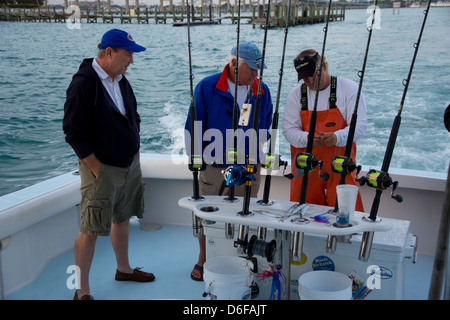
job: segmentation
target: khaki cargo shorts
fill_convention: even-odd
[[[117,224],[126,221],[132,216],[143,217],[144,207],[143,195],[144,191],[139,155],[137,154],[134,159],[133,163],[127,168],[123,168],[107,165],[102,163],[101,170],[97,178],[92,173],[80,160],[79,163],[79,169],[81,181],[81,185],[80,189],[81,193],[80,214],[81,215],[80,232],[87,234],[94,235],[106,236],[110,234],[111,223]]]

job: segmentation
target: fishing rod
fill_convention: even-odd
[[[290,20],[291,0],[289,0],[286,22],[284,41],[283,45],[282,54],[281,66],[279,71],[278,94],[277,92],[276,105],[272,122],[272,134],[270,143],[268,151],[264,165],[268,172],[265,179],[264,190],[263,195],[263,199],[256,202],[261,205],[272,205],[274,201],[269,201],[269,197],[271,184],[271,170],[278,170],[280,166],[284,166],[284,171],[287,165],[287,161],[282,161],[279,154],[274,154],[275,150],[276,150],[275,146],[277,137],[279,117],[279,104],[281,92],[281,87],[284,67],[284,63],[287,40],[289,26]],[[290,174],[286,175],[284,176],[292,179],[294,175]]]
[[[302,152],[296,155],[295,164],[299,170],[303,170],[303,178],[301,187],[299,203],[290,208],[290,213],[299,213],[299,217],[292,219],[291,222],[297,224],[306,224],[310,221],[302,215],[305,209],[306,195],[308,184],[308,174],[318,166],[319,166],[319,177],[322,177],[325,181],[328,180],[329,173],[326,173],[322,176],[320,172],[323,165],[323,161],[319,161],[312,152],[317,116],[317,108],[323,65],[323,60],[328,30],[328,26],[330,17],[331,5],[332,0],[329,0],[326,24],[324,28],[324,37],[320,62],[320,68],[318,72],[318,77],[314,107],[311,116],[306,152]],[[303,250],[304,232],[294,232],[292,242],[292,260],[299,262],[301,261],[303,254]]]
[[[329,21],[330,17],[331,5],[332,0],[330,0],[328,6],[328,10],[327,14],[326,25],[324,28],[324,37],[321,56],[320,61],[320,67],[318,71],[318,79],[317,83],[315,101],[314,106],[311,117],[306,152],[299,153],[296,157],[296,165],[299,169],[303,170],[303,177],[300,194],[299,205],[305,204],[306,200],[306,196],[308,184],[308,174],[318,166],[319,166],[319,177],[320,175],[320,170],[323,165],[323,161],[319,161],[312,152],[313,147],[313,143],[317,119],[317,107],[321,81],[323,65],[323,60],[325,49],[328,30]],[[329,179],[326,174],[321,177],[323,177],[325,181]]]
[[[359,85],[356,98],[355,105],[350,124],[349,129],[344,156],[337,155],[333,158],[331,166],[333,172],[341,174],[339,184],[345,184],[346,176],[352,173],[355,169],[357,170],[356,175],[361,171],[361,165],[357,166],[353,159],[351,158],[351,154],[357,120],[358,110],[361,93],[365,72],[369,49],[371,40],[378,0],[375,0],[373,7],[372,17],[371,24],[368,28],[369,33],[363,63],[362,70],[357,74],[360,78]],[[334,212],[338,212],[338,200],[336,196]],[[363,180],[359,180],[360,182]]]
[[[241,185],[245,183],[245,187],[242,211],[236,213],[241,216],[247,216],[251,215],[249,209],[252,181],[254,180],[255,166],[252,162],[256,162],[257,154],[254,160],[252,155],[245,155],[246,168],[234,165],[234,166],[227,168],[227,184],[234,184]],[[253,110],[253,118],[252,127],[253,133],[257,132],[259,128],[259,122],[261,102],[261,90],[263,73],[265,56],[265,52],[267,35],[268,23],[270,11],[270,0],[268,2],[268,11],[266,17],[266,22],[263,47],[260,68],[260,75],[257,92],[257,96]],[[249,246],[248,238],[249,226],[240,224],[238,234],[235,242],[235,246],[240,254],[248,253],[248,244]],[[254,140],[256,134],[252,134],[250,140],[250,145],[249,152],[251,152],[253,144],[254,146],[258,142]],[[238,97],[236,93],[234,97]],[[238,83],[236,83],[237,88]]]
[[[204,198],[199,195],[199,188],[198,173],[205,169],[205,164],[203,160],[201,147],[197,146],[196,142],[199,133],[198,130],[199,128],[201,132],[201,127],[196,129],[196,122],[197,118],[196,111],[194,103],[194,98],[193,81],[194,77],[192,69],[191,47],[192,45],[190,35],[190,8],[188,0],[186,0],[187,10],[187,19],[188,41],[189,72],[190,86],[190,107],[189,111],[190,115],[191,141],[191,148],[189,165],[189,169],[193,174],[193,196],[190,198],[193,200],[201,200]]]
[[[194,77],[192,69],[191,47],[192,45],[190,37],[190,8],[188,0],[186,0],[187,10],[187,20],[188,42],[189,71],[190,85],[190,108],[189,108],[191,136],[190,154],[189,169],[193,174],[193,196],[189,198],[192,201],[201,201],[205,199],[201,195],[200,197],[198,176],[200,171],[205,170],[206,166],[202,154],[203,150],[197,145],[197,141],[198,131],[202,132],[202,127],[200,124],[200,128],[196,128],[197,117],[194,102],[194,98],[193,81]],[[196,216],[194,212],[192,212],[192,217],[193,235],[197,238],[203,236],[203,229],[201,219]]]
[[[250,139],[250,144],[249,155],[245,155],[248,156],[246,169],[247,169],[246,175],[244,199],[243,204],[242,211],[237,214],[244,216],[251,214],[249,208],[251,193],[252,181],[254,180],[254,176],[253,176],[256,171],[256,165],[255,165],[258,155],[258,150],[256,150],[256,154],[252,155],[253,146],[255,145],[257,149],[257,133],[259,129],[259,125],[261,104],[261,95],[265,57],[267,36],[269,21],[271,0],[268,0],[266,15],[265,28],[263,44],[261,58],[259,80],[257,92],[257,96],[254,109],[252,126],[253,132]]]
[[[238,16],[236,32],[237,33],[236,48],[235,73],[235,79],[234,102],[232,116],[232,139],[233,143],[232,148],[226,150],[227,163],[231,163],[235,166],[240,156],[237,147],[237,136],[236,131],[238,127],[238,106],[237,99],[238,95],[239,77],[239,55],[240,33],[240,24],[241,0],[238,0]],[[229,188],[229,192],[228,197],[225,198],[224,201],[229,202],[236,202],[237,198],[234,196],[235,188],[235,184],[229,183],[232,178],[237,179],[233,174],[235,172],[229,171],[231,170],[227,168],[226,173],[228,176],[227,181],[223,180],[222,185],[224,189],[226,182]],[[222,190],[218,193],[222,194]]]
[[[352,149],[357,120],[357,114],[363,81],[364,79],[366,65],[375,18],[375,15],[377,7],[377,0],[374,1],[371,24],[368,28],[369,33],[363,63],[362,70],[357,74],[360,78],[354,109],[350,123],[344,156],[336,155],[333,159],[331,165],[332,171],[341,175],[340,178],[339,184],[345,184],[346,177],[356,169],[356,176],[358,175],[361,169],[361,165],[356,166],[356,164],[351,157],[351,153]],[[335,252],[337,237],[328,234],[326,250],[330,254]],[[338,198],[336,194],[335,207],[330,212],[338,213],[339,209]],[[345,236],[338,241],[348,241],[350,236]],[[364,179],[358,179],[354,179],[361,184]]]
[[[403,80],[404,89],[397,115],[394,120],[383,161],[381,168],[379,171],[372,169],[368,173],[363,181],[367,182],[367,185],[376,189],[376,193],[372,205],[369,217],[363,218],[367,221],[372,222],[377,222],[377,215],[379,207],[381,195],[383,191],[392,185],[393,187],[390,197],[399,202],[403,201],[401,195],[394,195],[394,192],[398,185],[397,181],[392,180],[388,173],[389,168],[399,130],[401,122],[401,115],[412,74],[413,69],[420,44],[423,32],[426,22],[430,6],[431,0],[428,0],[426,9],[424,11],[424,16],[421,28],[417,42],[412,46],[415,48],[413,57],[407,78]],[[363,261],[367,261],[369,257],[371,247],[373,238],[373,232],[365,232],[364,231],[359,255],[359,259]]]
[[[241,0],[238,0],[238,16],[236,32],[237,33],[235,63],[235,81],[234,100],[232,116],[232,148],[226,150],[226,157],[227,163],[232,163],[233,165],[224,171],[226,179],[222,181],[222,185],[219,191],[219,195],[222,195],[225,185],[228,185],[228,196],[222,200],[230,203],[239,201],[235,196],[235,184],[230,183],[231,179],[236,179],[235,172],[231,170],[236,164],[239,157],[237,146],[237,136],[236,132],[238,125],[238,106],[237,102],[239,81],[239,55],[240,33],[240,18]],[[225,223],[225,235],[226,239],[230,239],[234,238],[234,225],[229,223]],[[238,250],[243,246],[238,246]]]
[[[257,145],[257,141],[254,140],[259,129],[259,123],[261,103],[261,91],[265,54],[267,38],[267,34],[270,12],[270,0],[268,2],[266,18],[266,22],[260,68],[260,74],[255,105],[252,109],[253,113],[252,132],[250,140],[250,154],[245,156],[245,166],[235,165],[228,167],[224,172],[225,179],[227,180],[227,185],[245,185],[243,207],[242,211],[237,213],[244,216],[251,214],[249,207],[252,183],[255,179],[254,175],[256,172],[256,166],[253,164],[256,163],[257,155],[254,155],[252,146]],[[239,153],[239,150],[233,149],[230,151],[227,150],[228,155],[227,157],[228,161],[238,158],[243,159]],[[236,103],[237,91],[235,97],[235,109],[236,107]],[[233,126],[235,123],[237,128],[237,121],[233,121]],[[237,84],[234,90],[237,90]]]

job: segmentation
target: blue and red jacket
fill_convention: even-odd
[[[227,73],[229,67],[228,63],[222,72],[207,77],[198,83],[195,89],[194,98],[194,104],[196,111],[196,120],[201,123],[203,144],[202,148],[204,161],[208,164],[213,164],[217,166],[227,167],[230,163],[226,164],[225,150],[230,147],[232,140],[232,117],[234,105],[234,99],[228,88]],[[266,84],[262,83],[260,96],[261,102],[259,122],[259,128],[257,136],[257,146],[264,144],[269,139],[270,135],[269,130],[272,122],[273,106],[269,89]],[[245,102],[253,104],[249,122],[247,126],[238,126],[237,132],[242,136],[246,136],[244,154],[248,156],[250,149],[250,131],[252,131],[253,114],[255,109],[259,81],[257,78],[252,85],[253,93],[249,101]],[[186,154],[190,155],[191,148],[190,133],[190,115],[188,115],[185,128],[189,134],[185,135]],[[261,162],[260,152],[258,152],[257,163]]]

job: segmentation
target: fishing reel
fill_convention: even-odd
[[[231,164],[244,163],[245,161],[245,156],[241,149],[234,148],[228,148],[225,152],[225,156],[226,162],[227,164]]]
[[[356,166],[355,162],[350,157],[340,156],[338,155],[333,158],[331,165],[332,171],[336,173],[341,173],[350,174],[356,169],[358,174],[360,172],[361,168],[361,166]]]
[[[276,250],[276,241],[274,240],[269,241],[271,242],[266,242],[263,240],[258,239],[256,235],[253,235],[250,239],[247,246],[247,257],[251,258],[255,255],[258,255],[262,257],[267,259],[267,262],[272,262],[275,256]]]
[[[206,166],[205,162],[203,160],[202,155],[193,155],[190,157],[190,161],[188,166],[190,171],[201,171],[205,170]]]
[[[254,166],[254,170],[253,172],[249,172],[245,166],[241,165],[234,165],[230,166],[224,170],[222,172],[226,181],[226,186],[233,185],[238,185],[236,186],[244,185],[248,180],[255,181],[256,179],[253,173],[256,173],[256,166]]]
[[[323,178],[324,182],[328,180],[330,176],[328,172],[325,172],[322,176],[321,171],[324,163],[316,158],[314,154],[303,152],[297,154],[295,161],[297,168],[303,170],[306,174],[311,172],[315,170],[316,167],[319,167],[319,177]]]
[[[241,248],[241,254],[247,254],[247,258],[250,259],[256,255],[266,258],[269,263],[273,261],[276,253],[276,241],[272,240],[269,242],[263,241],[265,240],[260,239],[255,235],[251,236],[250,240],[248,240],[248,229],[246,225],[244,233],[242,240],[239,236],[234,243],[234,247]]]
[[[244,185],[248,181],[255,181],[256,179],[254,175],[257,167],[252,165],[245,166],[236,164],[237,163],[242,163],[242,159],[243,153],[238,149],[230,148],[226,150],[226,159],[228,164],[233,163],[233,164],[221,172],[224,176],[227,186],[232,185],[238,185],[236,186]]]
[[[392,185],[392,189],[390,197],[400,203],[404,200],[401,195],[394,195],[394,191],[395,191],[398,185],[398,181],[392,179],[387,172],[375,170],[376,169],[370,169],[366,176],[359,179],[360,185],[364,185],[366,182],[368,186],[378,189],[385,190]]]
[[[265,158],[262,165],[265,168],[275,170],[279,170],[283,165],[283,176],[289,179],[290,180],[292,180],[294,176],[293,175],[292,173],[286,174],[285,173],[288,163],[287,161],[282,161],[279,154],[275,154],[265,153]]]

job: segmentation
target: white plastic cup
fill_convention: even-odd
[[[352,185],[346,184],[336,185],[336,189],[338,204],[338,210],[337,217],[345,217],[346,214],[348,214],[349,219],[353,219],[359,187]]]

